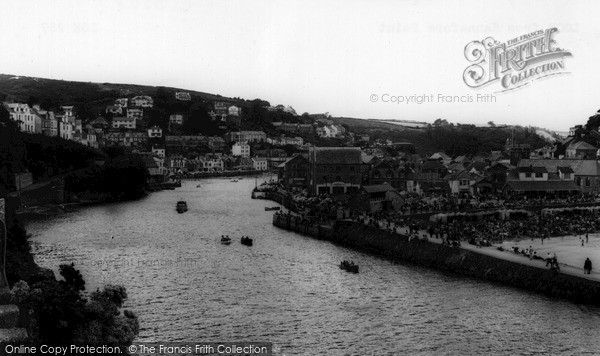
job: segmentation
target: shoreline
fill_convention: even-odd
[[[321,239],[363,252],[370,253],[395,261],[407,262],[422,266],[475,278],[512,286],[553,297],[585,304],[600,305],[600,281],[569,273],[556,273],[544,268],[529,264],[527,260],[514,260],[510,258],[502,258],[497,255],[479,252],[474,248],[453,247],[427,240],[415,239],[409,240],[405,236],[354,222],[334,228],[321,225],[310,225],[300,222],[297,217],[276,213],[273,218],[273,225],[283,229]]]

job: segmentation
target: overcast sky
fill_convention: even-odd
[[[599,13],[600,1],[351,1],[161,1],[145,0],[53,1],[2,1],[0,73],[81,81],[125,83],[171,86],[248,99],[261,98],[275,104],[292,105],[299,114],[328,112],[334,116],[432,121],[442,117],[451,122],[484,124],[489,122],[540,126],[563,131],[576,124],[582,124],[600,108],[600,69],[600,26],[594,15]],[[555,45],[572,53],[564,62],[566,74],[547,77],[515,90],[496,94],[496,103],[440,103],[438,95],[471,97],[498,92],[503,89],[498,83],[478,89],[469,88],[463,80],[463,73],[470,64],[463,51],[469,42],[491,37],[500,42],[556,26]],[[392,96],[433,95],[435,100],[421,104],[391,103]]]

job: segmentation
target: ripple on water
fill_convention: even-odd
[[[125,285],[129,296],[126,306],[138,314],[142,323],[138,342],[181,341],[263,340],[277,343],[286,354],[300,355],[479,354],[600,354],[600,309],[550,299],[518,290],[404,264],[394,264],[379,258],[278,229],[271,225],[271,214],[263,210],[273,202],[249,199],[249,193],[254,186],[253,178],[233,183],[223,179],[204,180],[200,189],[195,182],[185,183],[181,189],[154,193],[140,201],[85,208],[53,219],[28,223],[27,229],[32,235],[32,249],[39,264],[56,270],[59,263],[75,263],[86,279],[88,291],[109,283]],[[353,260],[362,267],[359,275],[345,273],[336,266],[343,259]],[[180,198],[186,198],[191,209],[185,214],[176,214],[173,204]],[[243,234],[256,239],[253,247],[242,246],[237,240]],[[219,244],[220,234],[229,234],[234,240],[230,247]]]

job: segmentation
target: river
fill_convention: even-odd
[[[443,354],[466,355],[482,354],[565,355],[600,354],[600,309],[548,298],[521,290],[411,265],[394,264],[383,259],[276,228],[271,224],[272,212],[265,212],[264,207],[277,205],[273,202],[249,198],[256,181],[249,177],[236,182],[220,179],[184,182],[182,188],[154,193],[138,201],[83,208],[72,213],[27,223],[36,263],[57,271],[59,264],[73,262],[86,279],[88,292],[109,283],[126,286],[129,298],[125,307],[136,312],[140,319],[141,330],[136,342],[217,342],[234,341],[273,342],[280,355],[358,355]],[[345,273],[336,265],[345,258],[360,264],[360,274]],[[179,215],[174,208],[179,198],[188,201],[189,212]],[[248,247],[238,243],[242,234],[254,238],[254,246]],[[234,238],[230,246],[219,244],[222,233]]]

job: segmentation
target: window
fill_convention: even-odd
[[[460,180],[459,183],[460,186],[468,186],[469,184],[469,180],[463,179],[464,180]]]
[[[585,182],[585,186],[588,187],[591,185],[591,181],[589,177],[586,177]]]
[[[341,177],[342,176],[336,176],[336,181],[338,181],[338,182],[342,180]]]
[[[344,194],[344,187],[333,187],[333,194]]]
[[[537,178],[541,178],[543,177],[543,173],[537,172],[535,174],[536,179]]]
[[[525,173],[525,177],[528,178],[532,177],[531,176],[531,173]]]
[[[577,177],[576,182],[577,185],[580,186],[581,186],[581,177]]]

